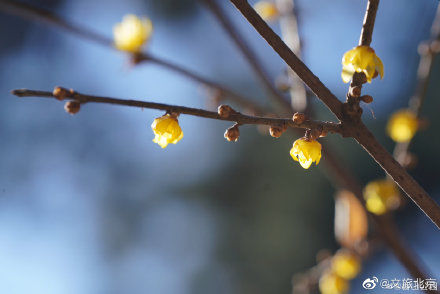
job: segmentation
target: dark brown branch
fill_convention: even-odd
[[[278,104],[287,110],[289,110],[288,113],[291,113],[291,105],[281,93],[277,90],[268,74],[264,69],[253,50],[249,47],[245,40],[240,34],[237,29],[233,24],[216,0],[199,0],[207,6],[230,37],[232,39],[256,74],[269,92],[270,96],[276,100]]]
[[[254,26],[255,29],[290,67],[312,91],[336,116],[340,120],[343,118],[342,113],[342,102],[337,99],[337,98],[312,72],[290,49],[281,39],[266,23],[256,12],[246,0],[230,0],[250,23]]]
[[[378,11],[379,0],[369,0],[367,6],[366,13],[364,19],[363,25],[359,42],[360,47],[361,46],[370,46],[370,45],[372,41],[372,36],[376,17],[377,9]]]
[[[434,223],[440,229],[440,208],[436,203],[410,175],[406,171],[403,167],[399,165],[389,153],[378,143],[376,139],[368,129],[362,122],[347,120],[347,116],[343,115],[342,104],[330,91],[287,46],[280,38],[260,17],[249,4],[246,0],[230,0],[241,12],[260,34],[273,48],[280,56],[298,75],[304,82],[315,94],[343,123],[351,132],[351,136],[356,139],[380,166],[389,174],[409,197],[415,202]]]
[[[113,40],[76,24],[70,23],[59,17],[49,11],[27,4],[9,0],[0,0],[0,9],[8,13],[15,15],[34,21],[43,23],[61,29],[85,39],[116,50],[113,44]],[[176,64],[164,60],[149,53],[141,53],[135,56],[135,61],[149,61],[156,64],[183,75],[197,82],[217,90],[226,98],[236,103],[240,106],[248,109],[254,112],[260,113],[261,109],[250,99],[230,89],[220,85]]]
[[[386,215],[380,216],[371,213],[367,210],[369,217],[373,222],[382,239],[409,273],[414,279],[419,278],[425,279],[429,277],[423,269],[422,265],[418,263],[419,258],[410,250],[405,241],[400,235],[396,226],[391,217]],[[363,197],[362,186],[356,179],[351,171],[339,163],[339,160],[334,157],[328,145],[323,151],[323,161],[329,171],[327,174],[332,177],[333,182],[337,184],[337,188],[351,191],[365,207],[365,201]]]
[[[438,228],[440,228],[440,207],[412,177],[407,172],[393,157],[376,139],[372,133],[368,129],[365,125],[359,124],[356,129],[356,133],[354,137],[364,148],[371,156],[391,177],[424,213],[435,223]]]
[[[77,92],[73,92],[73,94],[66,99],[68,99],[77,101],[83,104],[86,103],[101,103],[128,106],[161,110],[200,117],[235,122],[242,125],[247,124],[277,126],[283,126],[283,125],[294,128],[309,129],[320,129],[332,133],[337,133],[341,132],[340,124],[329,122],[322,122],[307,120],[301,123],[296,123],[290,118],[275,118],[251,116],[239,113],[232,113],[227,117],[222,117],[216,112],[209,111],[195,108],[158,103],[135,100],[129,100],[106,97],[96,96],[81,94]],[[12,90],[11,93],[19,97],[32,97],[57,98],[51,93],[53,92],[23,89]]]

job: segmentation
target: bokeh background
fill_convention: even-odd
[[[323,168],[304,170],[289,157],[289,150],[295,138],[287,134],[278,140],[262,135],[253,127],[243,127],[238,143],[227,143],[222,136],[229,123],[184,116],[179,120],[186,135],[181,142],[164,150],[154,143],[150,124],[161,112],[103,105],[87,105],[75,116],[65,114],[62,103],[51,100],[14,98],[8,91],[15,88],[51,89],[58,84],[84,93],[150,100],[196,107],[210,107],[204,88],[183,77],[150,63],[132,67],[125,55],[46,26],[0,13],[0,218],[0,293],[85,293],[290,293],[292,275],[314,265],[317,252],[322,249],[336,250],[338,246],[333,237],[334,189]],[[115,23],[128,13],[149,16],[156,28],[148,51],[248,95],[264,104],[265,95],[248,65],[211,14],[196,0],[40,0],[27,2],[53,11],[72,21],[109,36]],[[427,38],[438,0],[391,0],[380,3],[372,45],[385,64],[385,78],[364,87],[375,99],[364,111],[364,118],[382,143],[391,151],[394,143],[384,133],[385,120],[393,110],[405,106],[415,87],[418,42]],[[340,79],[342,54],[357,44],[362,22],[366,1],[296,0],[304,61],[337,96],[343,98],[348,87]],[[420,162],[410,173],[439,201],[440,185],[438,175],[440,139],[438,135],[439,117],[440,63],[436,60],[423,112],[430,122],[430,128],[416,135],[413,150]],[[411,202],[395,215],[400,230],[440,283],[439,233]],[[336,148],[342,164],[350,166],[363,183],[385,175],[355,142],[335,136],[323,138]],[[219,1],[275,79],[283,70],[285,65],[228,1]],[[410,277],[390,253],[381,249],[365,263],[362,273],[352,284],[352,293],[361,293],[360,283],[367,277],[394,278]],[[331,118],[316,99],[311,98],[319,118]]]

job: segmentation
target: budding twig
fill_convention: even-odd
[[[343,133],[343,129],[340,124],[336,123],[315,121],[309,120],[298,123],[289,118],[273,118],[253,116],[242,114],[238,112],[232,112],[227,116],[222,116],[217,112],[209,111],[195,108],[158,103],[135,100],[128,100],[106,97],[87,95],[72,91],[69,92],[73,93],[69,96],[66,96],[66,99],[74,100],[82,104],[90,102],[120,105],[161,110],[200,117],[235,122],[241,125],[247,124],[258,125],[285,125],[292,128],[311,129],[316,129],[321,128],[331,133]],[[33,90],[23,89],[12,90],[11,93],[19,97],[34,97],[53,98],[58,99],[53,92]]]

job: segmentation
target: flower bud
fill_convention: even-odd
[[[220,105],[218,108],[218,113],[221,118],[228,118],[231,114],[235,113],[235,109],[234,111],[229,105]]]
[[[54,89],[52,95],[58,100],[62,101],[63,100],[67,97],[72,97],[73,91],[74,90],[69,90],[65,88],[56,86]]]
[[[225,138],[229,141],[231,141],[236,142],[238,139],[240,134],[238,126],[238,124],[235,124],[235,125],[227,129],[224,135]]]
[[[275,138],[279,138],[285,131],[287,129],[285,125],[283,126],[271,126],[269,130],[271,136]]]
[[[355,87],[350,87],[349,91],[349,95],[353,97],[359,97],[361,94],[361,87],[359,86],[353,86]]]
[[[78,113],[80,109],[80,103],[77,101],[67,101],[65,104],[64,108],[66,112],[73,115],[74,114]]]
[[[306,118],[305,114],[297,112],[293,115],[293,118],[292,118],[295,124],[302,124],[306,119]]]
[[[373,97],[369,95],[363,95],[365,96],[361,96],[360,99],[362,101],[365,103],[369,104],[369,103],[373,102]]]

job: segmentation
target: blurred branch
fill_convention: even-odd
[[[29,20],[46,24],[58,28],[62,29],[77,36],[121,52],[114,47],[112,39],[101,35],[87,28],[82,27],[76,24],[70,23],[49,11],[27,4],[9,0],[0,0],[0,10]],[[227,98],[240,106],[248,109],[254,112],[261,112],[261,108],[256,105],[252,100],[230,89],[203,77],[191,71],[173,63],[157,57],[149,53],[140,53],[133,56],[133,59],[138,62],[143,61],[148,61],[164,67],[182,75],[197,82],[217,90]]]
[[[294,7],[294,0],[276,0],[277,6],[280,13],[279,19],[282,38],[288,47],[301,59],[301,44],[298,29],[297,16]],[[292,69],[287,66],[287,73],[289,80],[290,87],[289,91],[292,107],[297,111],[305,111],[307,106],[307,94],[304,86],[301,80]]]
[[[278,103],[281,106],[289,110],[291,109],[291,105],[281,93],[277,90],[269,76],[258,59],[256,54],[248,45],[245,40],[240,34],[237,28],[233,24],[233,22],[229,19],[227,15],[222,9],[217,0],[199,0],[203,2],[217,19],[229,36],[234,42],[250,65],[263,84],[267,89],[269,93]],[[286,112],[291,114],[291,111]]]
[[[66,93],[65,98],[76,101],[82,104],[92,102],[136,107],[143,108],[163,110],[176,113],[219,120],[232,121],[241,125],[248,124],[258,125],[281,126],[306,129],[318,129],[332,133],[339,133],[342,131],[339,124],[328,122],[321,122],[308,120],[301,122],[296,122],[290,118],[288,119],[261,117],[246,115],[234,111],[227,116],[221,116],[216,112],[209,111],[195,108],[173,105],[135,100],[129,100],[106,97],[87,95],[63,88],[55,87]],[[57,96],[53,92],[33,90],[23,89],[12,90],[11,93],[19,97],[34,97],[53,98],[57,99]]]
[[[440,51],[440,5],[438,5],[436,15],[431,28],[431,36],[430,40],[426,42],[422,42],[419,46],[420,61],[418,66],[416,88],[414,94],[409,101],[409,110],[412,111],[420,120],[422,106],[425,100],[434,60]],[[409,142],[397,143],[393,153],[395,159],[402,165],[406,164],[409,149],[412,141]]]
[[[427,193],[407,172],[377,140],[367,127],[360,120],[360,113],[354,113],[347,112],[347,106],[336,98],[336,97],[286,45],[276,33],[271,29],[246,0],[230,0],[241,12],[254,27],[257,31],[303,81],[343,124],[350,133],[350,137],[354,138],[370,155],[393,179],[402,189],[432,221],[440,229],[440,207]],[[378,4],[379,0],[369,0],[369,4],[374,3]],[[369,9],[366,14],[377,12],[373,9]],[[372,30],[364,30],[366,35],[372,33]],[[375,18],[366,16],[366,20]]]

